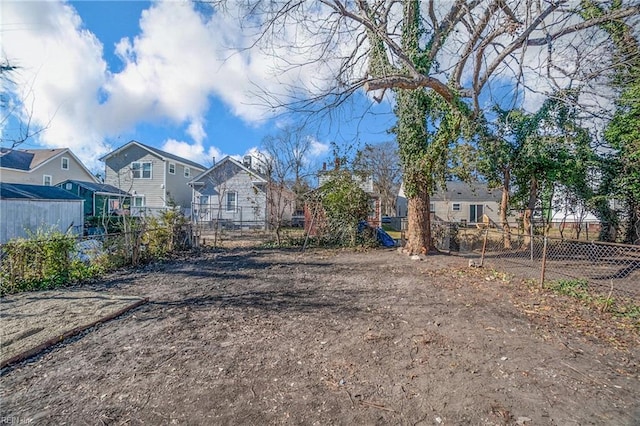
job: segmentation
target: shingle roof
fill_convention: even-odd
[[[0,183],[0,199],[23,199],[46,200],[81,200],[83,199],[61,188],[50,186],[32,185],[8,183]]]
[[[25,171],[31,170],[50,159],[65,151],[65,148],[59,149],[40,149],[18,150],[6,148],[0,148],[0,167],[8,168]]]
[[[203,170],[205,169],[205,166],[187,159],[178,156],[147,145],[146,145],[135,140],[133,140],[115,150],[101,157],[103,161],[110,156],[115,153],[134,143],[163,158],[173,160],[187,165],[193,167]]]
[[[446,191],[440,190],[433,194],[431,198],[432,201],[485,201],[494,200],[499,201],[501,196],[501,191],[498,189],[489,190],[485,183],[471,183],[450,181],[446,183]]]
[[[191,184],[195,184],[196,182],[200,182],[200,180],[211,172],[225,163],[230,162],[240,169],[245,171],[249,173],[258,178],[259,181],[267,182],[268,178],[263,174],[255,169],[246,167],[242,163],[230,156],[225,156],[224,158],[208,169],[198,175],[188,183]]]
[[[65,183],[69,182],[94,192],[122,195],[129,196],[129,193],[116,187],[112,185],[101,183],[97,183],[85,181],[71,180],[67,180],[60,183],[56,186],[63,188]]]

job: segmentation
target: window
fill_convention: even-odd
[[[109,212],[112,212],[120,209],[120,200],[118,199],[109,198]]]
[[[435,212],[435,203],[431,202],[429,208],[431,213]]]
[[[452,210],[455,211],[460,211],[461,209],[461,204],[459,203],[453,203],[452,206]]]
[[[68,190],[72,190],[73,186],[73,184],[71,183],[66,183],[65,185],[65,189]]]
[[[185,178],[189,178],[191,174],[190,172],[190,168],[185,166],[184,171],[184,176]]]
[[[46,186],[51,186],[52,182],[52,177],[49,175],[43,175],[43,185]]]
[[[208,205],[209,203],[209,196],[205,195],[201,195],[203,196],[200,196],[200,204],[203,205]]]
[[[174,163],[169,163],[168,171],[170,175],[171,174],[174,175],[175,173],[176,168],[176,164]]]
[[[133,207],[144,207],[144,196],[134,196],[133,199]]]
[[[65,157],[62,157],[61,160],[61,166],[62,170],[69,170],[69,158]]]
[[[482,222],[483,210],[484,205],[478,204],[480,205],[470,205],[470,209],[469,222],[472,223],[477,223]]]
[[[226,197],[226,211],[235,211],[237,206],[237,193],[235,192],[227,192]]]
[[[152,179],[152,162],[131,162],[132,177],[135,179]]]

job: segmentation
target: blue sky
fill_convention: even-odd
[[[278,115],[261,103],[255,93],[255,86],[268,92],[284,93],[287,87],[299,82],[308,85],[316,84],[314,80],[322,72],[317,69],[303,71],[294,77],[274,74],[274,59],[257,51],[240,51],[233,48],[245,46],[250,38],[239,30],[238,23],[227,17],[199,14],[191,2],[165,1],[156,2],[134,1],[3,1],[1,39],[4,57],[21,68],[13,77],[14,84],[3,89],[12,93],[12,112],[31,118],[32,128],[46,128],[43,132],[23,144],[21,148],[70,147],[94,172],[103,169],[98,157],[133,139],[207,165],[211,158],[226,155],[241,156],[259,147],[264,137],[277,131],[279,127],[300,122],[304,117]],[[329,117],[313,120],[307,131],[313,142],[314,161],[322,161],[330,155],[330,142],[354,146],[393,139],[386,131],[396,122],[388,101],[377,105],[361,92]],[[3,137],[9,138],[16,133],[16,120],[7,120],[3,126]]]

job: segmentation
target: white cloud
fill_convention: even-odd
[[[7,57],[22,67],[15,94],[28,106],[33,105],[33,110],[27,110],[35,124],[50,126],[41,136],[40,143],[47,146],[69,146],[91,167],[98,167],[97,158],[111,148],[106,141],[130,131],[141,121],[169,123],[177,127],[187,124],[186,133],[195,144],[170,139],[165,142],[166,146],[184,153],[185,157],[199,161],[205,154],[205,120],[211,95],[217,97],[227,104],[235,115],[250,123],[260,123],[274,113],[253,93],[257,90],[275,94],[285,94],[290,87],[310,87],[324,75],[330,75],[329,64],[319,64],[278,72],[288,66],[285,59],[292,56],[291,48],[284,44],[267,53],[258,49],[244,50],[237,47],[250,45],[253,41],[241,27],[241,21],[232,17],[233,13],[204,16],[196,12],[191,2],[160,1],[152,4],[140,17],[140,33],[131,38],[123,38],[114,48],[124,65],[120,72],[112,73],[103,58],[103,45],[91,32],[83,28],[81,19],[72,6],[61,2],[30,2],[8,1],[3,4],[3,26],[12,25],[12,31],[3,31],[3,49]],[[302,33],[293,23],[284,29],[285,38],[310,37],[310,33]],[[303,61],[316,52],[296,52],[296,58]],[[222,154],[215,148],[209,148],[208,157]]]
[[[223,157],[223,153],[216,147],[212,146],[207,149],[200,143],[190,144],[184,141],[179,141],[175,139],[166,139],[160,149],[170,153],[185,158],[208,167],[213,164],[213,158],[217,161]]]
[[[323,156],[327,154],[330,149],[330,145],[326,143],[321,142],[313,138],[311,140],[310,152],[309,153],[311,158],[318,158]]]
[[[15,84],[15,95],[25,108],[21,112],[23,119],[31,119],[32,126],[47,128],[39,135],[42,145],[54,147],[69,147],[82,158],[92,167],[96,166],[96,158],[107,151],[96,113],[99,108],[97,95],[106,78],[106,63],[102,57],[102,45],[92,33],[82,29],[80,19],[71,7],[60,3],[44,2],[2,2],[2,21],[5,28],[2,33],[3,52],[10,63],[20,67],[13,77]]]

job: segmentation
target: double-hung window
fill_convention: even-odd
[[[46,186],[51,186],[52,184],[52,176],[48,175],[43,175],[43,185]]]
[[[174,163],[169,163],[168,168],[168,173],[174,175],[175,173],[176,168],[176,164]]]
[[[461,204],[459,203],[453,203],[452,206],[452,210],[455,211],[460,211],[461,209]]]
[[[230,212],[235,211],[236,211],[237,205],[237,192],[227,192],[226,195],[226,211]]]
[[[135,179],[152,179],[152,162],[131,162],[132,177]]]
[[[184,169],[184,176],[185,178],[189,178],[191,175],[190,168],[185,166]]]
[[[62,157],[61,160],[61,169],[64,170],[69,170],[69,158],[65,157]]]

